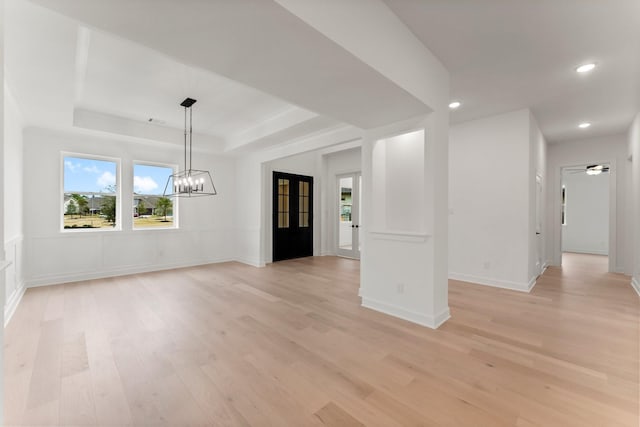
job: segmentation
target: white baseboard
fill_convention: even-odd
[[[609,252],[605,250],[599,251],[601,250],[580,249],[562,249],[561,253],[562,252],[566,252],[573,253],[586,254],[597,255],[608,256]]]
[[[256,258],[251,258],[237,257],[233,260],[235,261],[255,267],[262,268],[260,267],[265,267],[266,263]]]
[[[633,288],[640,297],[640,277],[633,277],[631,283],[631,284]]]
[[[5,305],[4,312],[4,326],[6,327],[16,310],[26,290],[25,282],[21,282],[14,291],[7,301]]]
[[[213,260],[202,260],[190,263],[182,263],[131,267],[88,273],[78,273],[74,274],[50,276],[28,279],[25,282],[27,288],[45,286],[105,278],[144,273],[182,268],[193,267],[210,264],[234,261],[234,259],[217,259]]]
[[[450,272],[448,275],[449,279],[467,282],[481,285],[494,287],[522,292],[530,292],[535,285],[536,281],[536,278],[532,278],[528,283],[508,281],[484,277],[459,273],[454,273]]]
[[[400,318],[404,320],[434,329],[436,329],[450,318],[450,312],[448,307],[437,314],[432,316],[419,313],[390,304],[366,297],[362,297],[362,306],[388,315]]]

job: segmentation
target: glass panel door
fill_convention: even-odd
[[[337,255],[342,256],[359,259],[360,253],[359,233],[361,216],[359,207],[361,178],[359,173],[350,174],[337,176],[337,218],[336,251]]]
[[[276,261],[313,255],[313,177],[273,171],[273,208],[272,261]]]
[[[354,224],[352,220],[353,192],[353,177],[344,177],[339,179],[339,190],[340,194],[339,207],[339,218],[338,241],[338,248],[345,251],[351,251],[353,248],[353,229]]]

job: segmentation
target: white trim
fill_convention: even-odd
[[[5,243],[4,241],[5,251],[8,246],[12,246],[24,240],[24,236],[23,234],[19,234],[10,238],[6,238]]]
[[[509,281],[502,280],[460,273],[452,273],[450,272],[448,276],[451,280],[463,281],[468,283],[482,285],[528,293],[532,290],[536,283],[536,278],[532,278],[528,283]]]
[[[12,263],[11,261],[4,260],[0,260],[0,272],[4,271],[5,269],[9,267]]]
[[[407,309],[366,297],[362,297],[362,306],[376,311],[414,323],[434,329],[436,329],[451,317],[449,307],[447,307],[439,313],[434,316],[427,315],[415,312]]]
[[[261,268],[266,266],[265,262],[261,261],[257,258],[236,257],[236,258],[232,260],[234,261],[249,265],[254,267]]]
[[[229,257],[229,259],[224,258],[213,260],[205,260],[189,263],[183,263],[155,265],[140,267],[130,267],[90,273],[80,273],[65,275],[55,275],[37,278],[33,278],[25,281],[26,287],[28,288],[53,285],[82,281],[136,274],[192,267],[226,262],[237,261]]]
[[[572,253],[587,254],[596,255],[609,256],[609,251],[605,250],[597,251],[599,250],[585,249],[563,248],[562,253]]]
[[[4,326],[6,327],[14,314],[26,290],[25,282],[21,282],[5,304],[4,311]]]
[[[373,239],[382,240],[389,240],[411,242],[425,242],[430,235],[426,233],[411,232],[399,231],[383,231],[374,230],[369,232]]]
[[[640,278],[634,277],[633,279],[632,277],[631,285],[638,295],[639,297],[640,295]]]

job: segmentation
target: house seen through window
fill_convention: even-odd
[[[118,228],[119,220],[117,216],[118,197],[117,186],[117,163],[113,161],[91,158],[63,156],[63,203],[62,208],[63,226],[65,230],[112,229]]]
[[[173,168],[166,166],[162,166],[143,164],[134,164],[133,201],[133,229],[152,228],[160,228],[175,227],[177,223],[175,216],[175,211],[174,200],[162,196],[168,180],[173,173]],[[173,189],[173,183],[169,181],[168,188]]]

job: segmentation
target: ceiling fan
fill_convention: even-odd
[[[609,165],[599,164],[593,164],[585,167],[567,168],[564,169],[565,172],[572,174],[586,173],[588,175],[598,175],[602,173],[609,173],[610,169]]]

